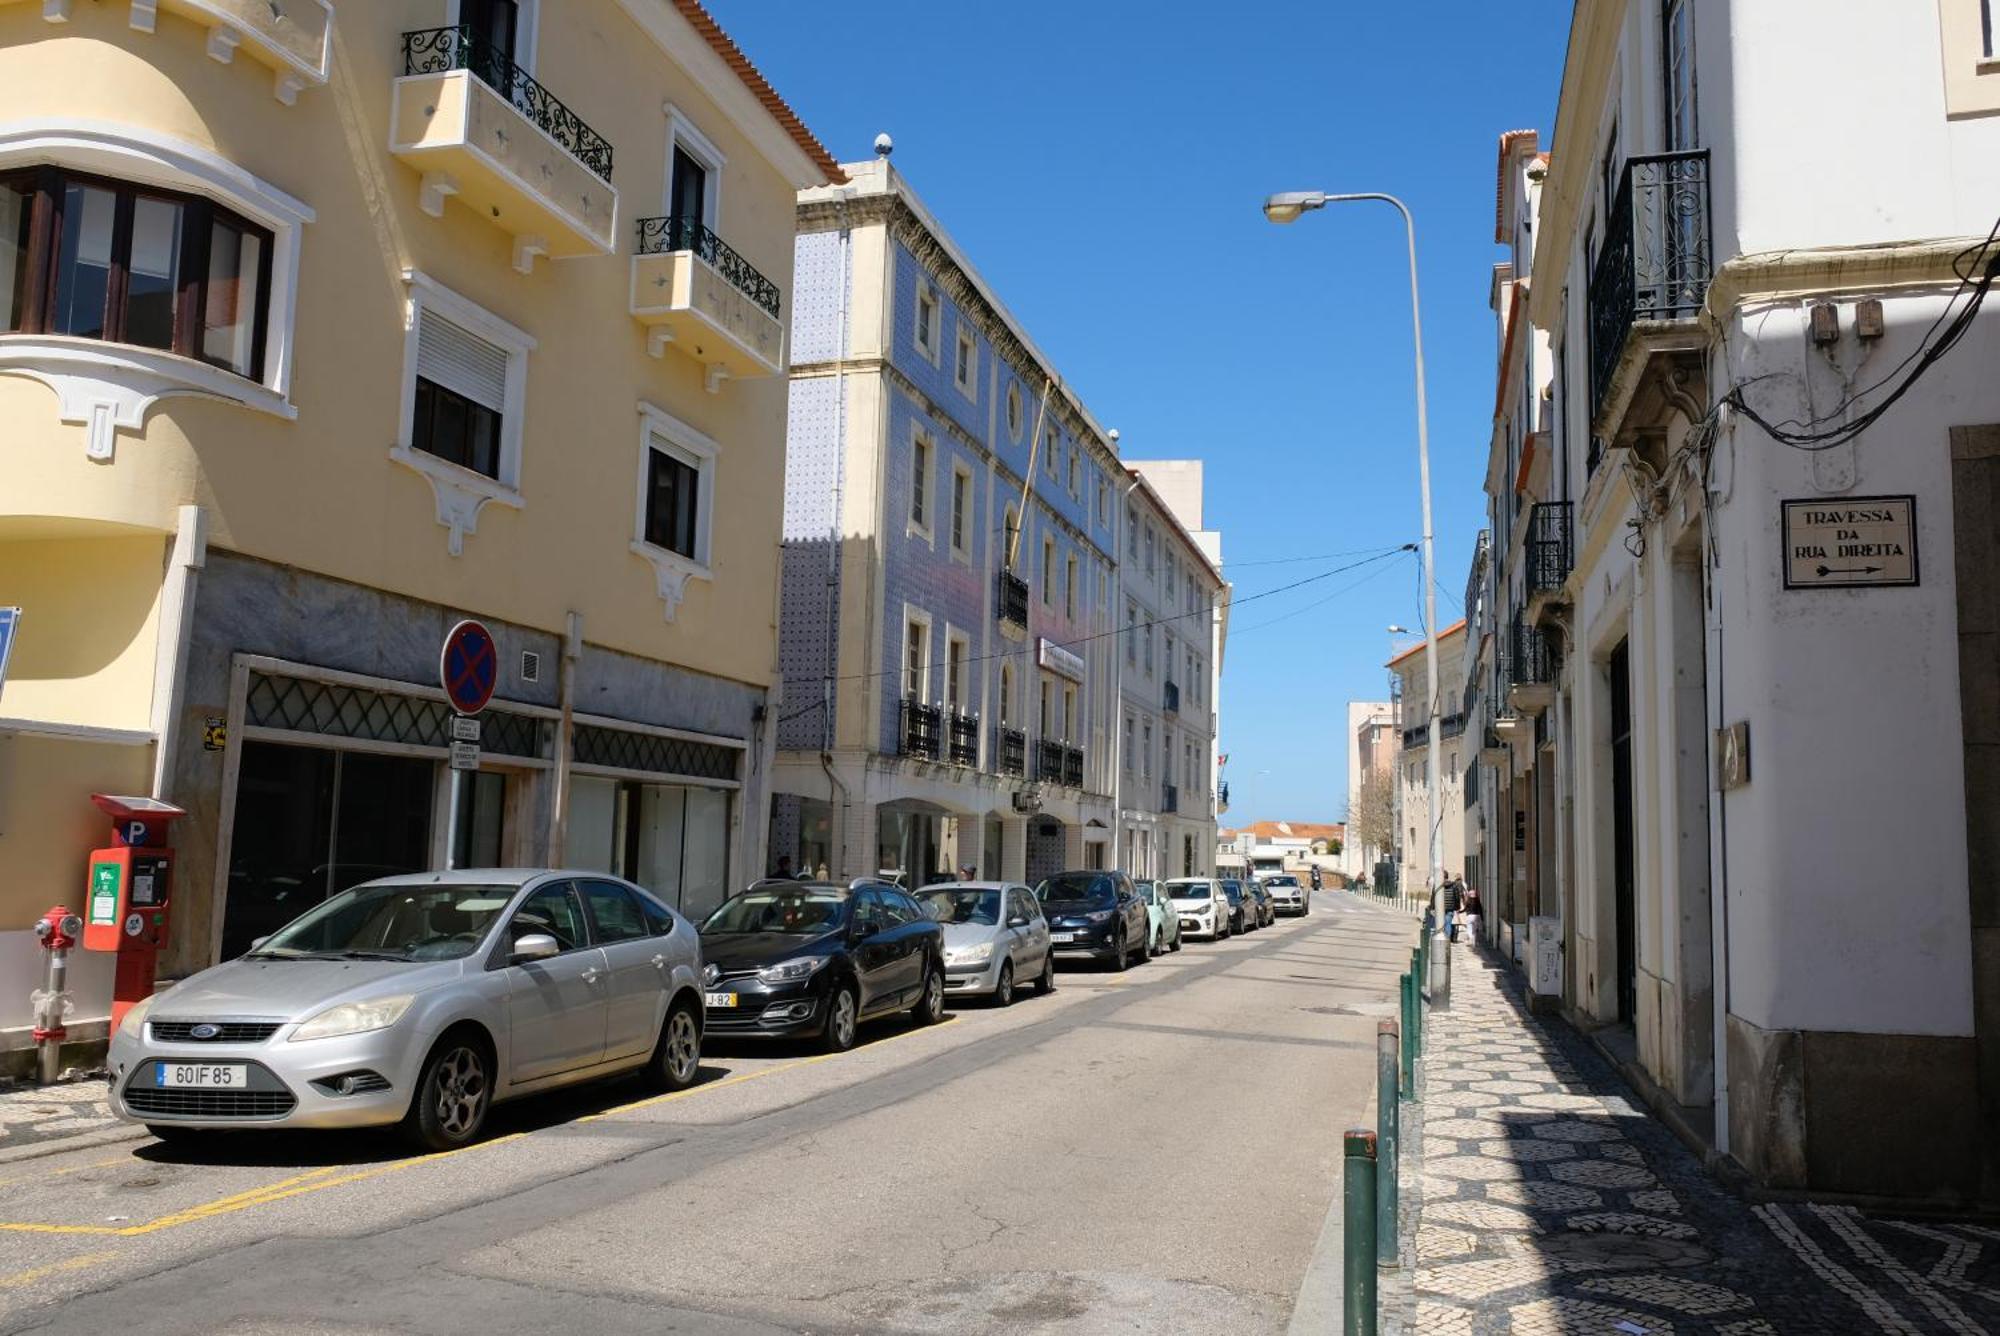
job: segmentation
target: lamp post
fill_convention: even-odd
[[[1428,444],[1427,406],[1414,222],[1408,207],[1394,195],[1370,192],[1341,194],[1313,191],[1270,194],[1263,204],[1264,215],[1273,223],[1289,224],[1306,212],[1321,209],[1332,202],[1375,201],[1392,205],[1401,215],[1406,228],[1411,289],[1422,528],[1421,551],[1426,644],[1428,741],[1427,746],[1427,822],[1429,827],[1427,889],[1435,888],[1441,862],[1439,672],[1436,626],[1434,548]]]

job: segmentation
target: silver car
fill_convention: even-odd
[[[1216,941],[1224,939],[1231,935],[1232,908],[1218,881],[1202,878],[1172,879],[1161,884],[1180,918],[1180,928],[1183,935],[1195,935]]]
[[[167,1138],[200,1129],[293,1127],[338,1128],[396,1124],[424,1148],[449,1149],[476,1138],[494,1101],[640,1068],[661,1088],[684,1088],[696,1079],[703,1023],[699,942],[694,925],[634,885],[597,873],[486,869],[408,875],[365,883],[331,898],[257,944],[243,957],[203,971],[131,1008],[108,1049],[111,1112]]]
[[[1054,962],[1049,925],[1035,896],[1025,885],[1001,882],[946,882],[918,891],[916,899],[943,928],[947,994],[990,995],[997,1005],[1007,1006],[1013,1001],[1018,983],[1032,979],[1041,995],[1054,989]]]

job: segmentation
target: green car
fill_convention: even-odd
[[[1179,952],[1182,942],[1180,916],[1165,884],[1154,880],[1135,879],[1135,885],[1146,905],[1149,923],[1148,957],[1157,956],[1171,951]]]

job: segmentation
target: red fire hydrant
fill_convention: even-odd
[[[35,934],[47,954],[44,987],[31,993],[31,1008],[34,1021],[33,1037],[38,1047],[38,1076],[41,1084],[52,1084],[59,1075],[61,1045],[66,1035],[65,1022],[71,1008],[71,999],[65,988],[69,953],[75,947],[82,928],[80,916],[59,904],[48,911],[35,924]]]

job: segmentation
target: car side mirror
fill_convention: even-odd
[[[857,920],[852,927],[850,935],[852,940],[859,941],[875,935],[879,929],[875,923],[867,921]]]
[[[548,959],[560,954],[560,945],[554,937],[543,933],[528,933],[515,940],[509,954],[509,964],[521,964]]]
[[[253,952],[261,949],[270,939],[270,935],[265,935],[253,939],[249,946],[249,951]]]
[[[1007,921],[1008,928],[1016,928],[1028,926],[1031,920],[1025,916],[1017,914],[1010,917]]]

